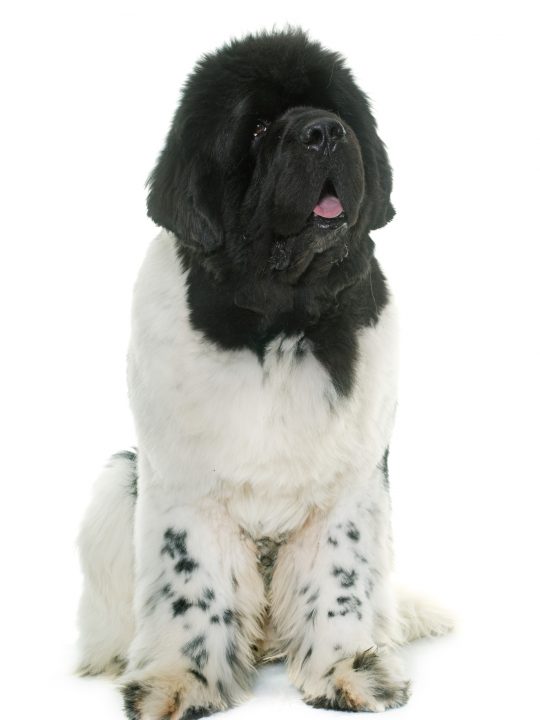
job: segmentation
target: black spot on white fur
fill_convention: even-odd
[[[189,672],[195,677],[206,687],[208,686],[208,682],[207,678],[203,674],[196,670],[190,669]]]
[[[356,570],[352,569],[348,570],[338,566],[334,566],[332,571],[334,576],[339,580],[341,586],[346,588],[353,587],[356,583],[358,575]]]
[[[164,534],[164,543],[162,547],[161,554],[167,554],[172,559],[179,556],[185,556],[187,553],[186,543],[187,533],[186,531],[176,531],[172,528],[168,528]]]
[[[124,461],[129,467],[128,493],[134,498],[137,498],[138,490],[138,480],[137,457],[137,449],[133,448],[132,450],[127,450],[116,453],[111,457],[111,463],[115,461]]]
[[[176,560],[174,567],[175,572],[181,575],[186,575],[188,579],[195,570],[199,567],[199,563],[193,558],[189,556],[187,549],[187,533],[185,530],[179,531],[169,528],[164,534],[164,542],[161,551],[161,555],[168,555],[171,559]]]
[[[215,598],[215,594],[213,590],[209,588],[204,588],[203,592],[203,596],[206,601],[210,602],[214,600]]]
[[[207,587],[203,589],[202,595],[197,601],[197,607],[205,612],[209,610],[213,601],[215,600],[215,594],[213,590]]]
[[[180,574],[183,573],[190,575],[193,571],[199,567],[197,562],[191,558],[187,557],[180,559],[174,566],[175,571]]]
[[[160,601],[166,599],[171,599],[174,595],[172,586],[168,583],[161,587],[154,593],[149,597],[146,603],[146,612],[150,614],[155,611],[156,608]]]
[[[346,534],[348,538],[354,542],[358,542],[360,538],[360,533],[355,523],[349,520],[346,527]]]
[[[359,621],[362,619],[362,614],[360,609],[362,605],[362,601],[355,595],[352,594],[347,596],[340,596],[336,598],[337,606],[338,606],[335,612],[335,615],[344,616],[348,615],[349,613],[353,613]]]
[[[354,673],[365,673],[370,695],[375,701],[383,704],[385,708],[396,708],[406,704],[409,697],[409,683],[394,680],[379,657],[373,649],[368,650],[357,654],[352,660],[351,668]],[[314,707],[319,708],[347,711],[373,710],[361,693],[357,694],[349,691],[347,685],[334,685],[332,680],[336,670],[337,663],[330,667],[323,677],[331,682],[327,694],[312,698],[307,698],[306,702]]]
[[[387,708],[400,707],[408,701],[410,693],[410,682],[397,682],[391,678],[383,662],[374,649],[370,649],[357,654],[353,662],[353,670],[357,672],[369,672],[373,687],[372,691],[375,698],[384,702]]]
[[[205,718],[214,713],[217,712],[217,709],[210,706],[202,707],[204,706],[192,706],[185,711],[180,720],[200,720],[201,718]]]
[[[124,710],[128,719],[129,720],[140,720],[142,709],[142,703],[145,698],[150,692],[149,688],[135,682],[123,686],[122,692],[124,703]]]
[[[389,491],[389,470],[388,466],[389,448],[387,447],[384,454],[382,459],[378,466],[382,472],[383,478],[383,484],[386,490]]]
[[[227,625],[231,624],[234,620],[235,616],[234,612],[230,609],[226,609],[223,613],[223,622]]]
[[[310,658],[313,652],[313,647],[310,647],[306,653],[302,661],[301,666],[302,668]]]
[[[370,598],[374,588],[374,581],[372,577],[368,577],[367,581],[366,582],[365,595],[368,600]]]
[[[181,596],[175,600],[172,604],[172,608],[173,616],[175,617],[180,615],[184,615],[192,606],[191,602],[188,598]]]
[[[206,637],[201,633],[191,640],[182,647],[182,653],[192,661],[196,665],[199,670],[203,668],[208,661],[208,652],[206,646]]]

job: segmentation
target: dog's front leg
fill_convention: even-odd
[[[209,499],[184,501],[181,492],[163,484],[142,465],[135,523],[136,584],[135,596],[136,636],[130,649],[129,664],[123,688],[125,708],[129,720],[193,719],[227,707],[239,700],[248,686],[253,666],[252,646],[259,639],[261,611],[264,607],[264,591],[262,581],[257,572],[255,546],[235,526],[222,508]]]
[[[272,613],[277,633],[286,652],[291,679],[303,693],[305,701],[317,707],[357,711],[378,711],[404,704],[408,697],[408,683],[404,677],[399,659],[393,653],[390,641],[396,617],[395,602],[389,581],[391,547],[388,496],[385,486],[384,468],[374,468],[371,477],[354,479],[343,489],[341,497],[330,512],[313,516],[279,552],[272,584]]]

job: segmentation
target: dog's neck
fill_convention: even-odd
[[[262,363],[270,341],[281,334],[287,336],[300,335],[309,340],[313,353],[328,370],[339,393],[346,395],[352,386],[357,350],[357,332],[363,327],[375,324],[388,299],[385,278],[373,254],[373,242],[367,237],[367,242],[357,243],[342,261],[329,266],[326,271],[313,267],[305,281],[294,285],[281,281],[278,274],[272,272],[256,277],[231,271],[223,272],[223,264],[217,260],[220,271],[216,271],[216,262],[190,252],[178,241],[179,256],[186,273],[187,295],[191,325],[223,349],[236,350],[246,348],[254,352]]]

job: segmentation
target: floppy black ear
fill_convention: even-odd
[[[392,190],[392,172],[385,146],[378,134],[376,122],[373,116],[368,98],[356,85],[350,72],[346,70],[348,81],[348,87],[354,87],[352,93],[345,95],[346,99],[344,106],[343,116],[355,131],[360,144],[364,166],[366,186],[365,207],[365,221],[367,230],[373,230],[383,227],[394,217],[395,211],[390,199]]]
[[[391,202],[392,182],[392,172],[386,149],[378,135],[374,124],[373,131],[373,137],[371,143],[372,163],[372,176],[367,182],[372,186],[369,188],[371,207],[371,218],[370,229],[374,230],[382,227],[391,221],[395,214],[395,210]]]
[[[213,172],[209,164],[205,165],[203,160],[197,166],[187,158],[178,133],[173,125],[157,163],[147,182],[149,189],[147,204],[148,215],[155,223],[174,233],[181,242],[199,251],[210,252],[216,249],[222,242],[222,232],[219,220],[219,191],[217,173]]]

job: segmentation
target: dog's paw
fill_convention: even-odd
[[[304,700],[313,707],[348,711],[360,711],[377,712],[402,706],[408,702],[410,683],[403,678],[399,662],[393,656],[379,654],[371,649],[350,658],[341,660],[332,665],[318,682],[304,684]]]
[[[203,674],[194,670],[184,670],[168,675],[162,674],[142,679],[132,679],[121,687],[124,703],[124,709],[128,720],[196,720],[207,717],[220,710],[226,709],[227,705],[218,689],[211,689],[207,679]]]

